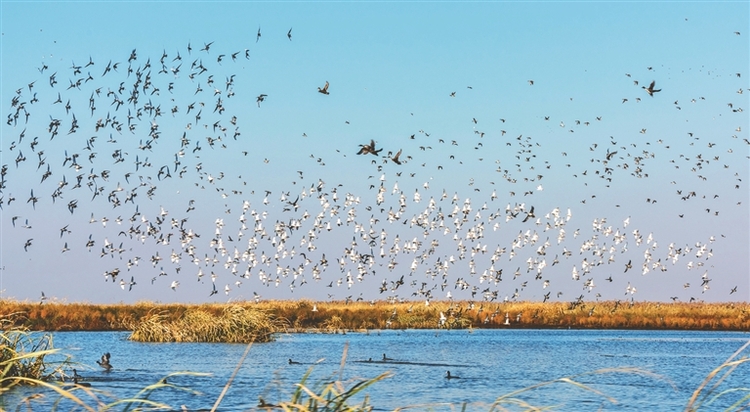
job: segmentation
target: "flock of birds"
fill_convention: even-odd
[[[251,95],[235,81],[238,62],[251,65],[249,49],[218,53],[211,43],[146,57],[136,49],[121,58],[50,68],[46,62],[11,97],[3,134],[3,159],[13,159],[0,168],[0,208],[13,241],[4,243],[5,257],[38,253],[53,262],[60,253],[87,251],[82,257],[104,261],[105,271],[86,276],[129,292],[148,286],[179,292],[181,285],[195,281],[205,286],[205,296],[240,296],[248,289],[258,301],[267,287],[286,287],[290,293],[311,283],[327,286],[328,298],[408,300],[461,299],[492,301],[529,299],[581,301],[600,296],[597,287],[617,282],[623,286],[611,299],[633,298],[642,275],[679,268],[684,274],[680,287],[706,292],[711,288],[710,260],[722,233],[695,241],[660,241],[652,231],[632,227],[628,214],[613,218],[600,216],[571,228],[575,208],[600,196],[614,196],[615,184],[632,179],[644,185],[652,168],[662,168],[659,155],[670,148],[660,137],[651,141],[609,137],[590,144],[590,164],[565,164],[566,153],[542,159],[547,141],[503,129],[483,131],[477,118],[471,119],[471,138],[454,139],[421,130],[405,134],[401,147],[382,148],[376,139],[362,139],[358,147],[341,147],[329,153],[370,175],[361,187],[337,182],[341,170],[326,175],[323,156],[310,155],[309,166],[300,163],[291,187],[264,187],[263,179],[234,178],[222,172],[230,155],[248,159],[250,145],[262,151],[264,146],[243,133],[243,111],[254,98],[259,111],[268,94]],[[678,136],[686,145],[701,145],[710,152],[674,158],[669,165],[685,172],[675,195],[686,203],[701,199],[707,213],[693,219],[715,218],[728,203],[719,201],[706,183],[702,191],[689,189],[688,184],[719,174],[732,176],[716,183],[747,191],[741,176],[720,159],[739,155],[733,149],[750,143],[738,130],[732,136]],[[603,192],[549,208],[542,181],[556,182],[548,173]],[[475,167],[478,175],[462,187],[440,187],[442,178],[422,175]],[[58,226],[46,223],[33,234],[58,241],[60,249],[37,251],[38,237],[25,234],[47,213]],[[571,133],[606,120],[594,115],[590,120],[560,121],[561,129]],[[337,98],[327,81],[317,89],[323,100]],[[644,92],[656,101],[663,95],[653,80]],[[438,145],[456,149],[448,158],[435,159]],[[565,295],[563,285],[571,280],[578,285],[576,295]],[[480,185],[481,175],[491,175],[489,188]],[[741,106],[730,104],[727,114],[743,112]],[[488,171],[483,160],[500,155]],[[530,79],[528,87],[544,87]],[[106,355],[99,365],[110,366]],[[274,161],[268,153],[262,163]],[[454,90],[445,98],[458,98]]]

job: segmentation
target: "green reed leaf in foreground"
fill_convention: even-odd
[[[611,403],[616,404],[617,400],[590,386],[582,383],[577,380],[582,377],[605,374],[620,373],[624,373],[640,375],[655,379],[666,380],[672,387],[676,389],[674,385],[663,377],[652,372],[638,368],[628,367],[621,367],[617,368],[606,368],[543,382],[520,389],[498,397],[492,405],[489,411],[502,410],[506,410],[501,405],[513,405],[520,406],[528,410],[542,410],[549,407],[535,407],[528,403],[517,398],[517,396],[527,392],[557,383],[564,383],[572,385],[580,389],[591,392],[604,398]]]
[[[277,410],[301,412],[329,412],[340,411],[344,412],[367,411],[373,409],[368,406],[369,400],[367,395],[360,405],[349,405],[351,399],[375,383],[392,376],[392,372],[386,372],[370,379],[355,379],[353,385],[348,388],[342,379],[348,348],[348,343],[344,349],[339,370],[330,378],[313,385],[307,384],[314,369],[314,365],[309,368],[302,377],[300,382],[294,385],[294,390],[289,401],[283,401],[276,404],[268,404],[261,398],[261,403],[257,408],[264,410]]]
[[[62,397],[71,401],[79,405],[87,411],[94,412],[98,410],[88,405],[80,398],[73,393],[73,391],[62,387],[56,384],[52,384],[41,380],[22,377],[15,377],[16,380],[32,385],[39,386],[50,389]],[[80,388],[91,395],[95,398],[92,391],[87,388]]]
[[[233,381],[240,369],[240,368],[248,354],[252,346],[253,342],[249,342],[247,346],[236,367],[222,391],[212,407],[211,412],[215,412],[231,385]]]
[[[685,410],[687,412],[698,411],[704,404],[709,405],[717,399],[730,392],[726,391],[721,392],[717,395],[711,396],[718,390],[718,386],[728,378],[735,370],[740,365],[750,360],[747,356],[735,360],[742,352],[750,346],[750,341],[748,341],[733,354],[722,364],[709,373],[704,380],[694,392],[689,400]],[[747,395],[732,406],[732,410],[746,409],[747,405],[746,403]],[[706,387],[714,380],[712,387],[706,390]],[[714,379],[723,371],[724,372],[718,379]],[[742,408],[738,407],[744,403],[746,406]]]
[[[186,387],[175,385],[169,382],[173,377],[180,376],[211,376],[207,373],[187,372],[176,372],[168,375],[157,382],[142,389],[132,398],[118,400],[106,406],[105,410],[110,409],[116,406],[125,405],[123,412],[129,411],[133,407],[139,409],[144,405],[149,405],[156,408],[169,408],[169,406],[162,403],[154,402],[148,399],[152,393],[160,389],[169,388],[175,389],[196,395],[201,395],[199,391]]]

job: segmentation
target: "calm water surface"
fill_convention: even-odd
[[[471,402],[467,410],[486,410],[497,397],[538,383],[606,368],[636,367],[660,376],[626,373],[585,375],[575,378],[615,399],[616,404],[602,396],[560,382],[518,396],[536,406],[556,406],[561,410],[682,410],[693,392],[707,375],[750,339],[750,334],[724,332],[551,330],[388,331],[340,334],[280,334],[275,342],[253,345],[219,410],[240,411],[256,408],[260,395],[268,402],[287,400],[304,373],[313,367],[309,386],[326,381],[339,371],[344,348],[349,347],[342,377],[344,381],[360,378],[372,378],[384,372],[392,372],[391,377],[370,387],[367,392],[376,410],[390,410],[409,405],[428,405],[413,410],[459,410],[462,402]],[[199,396],[167,388],[152,395],[152,399],[167,403],[178,410],[184,404],[189,410],[210,409],[242,356],[247,345],[209,344],[138,343],[127,340],[129,333],[95,332],[56,332],[53,345],[79,363],[78,372],[95,388],[121,398],[134,396],[139,390],[171,373],[185,371],[209,373],[210,376],[179,376],[169,382],[201,391]],[[750,364],[738,368],[724,384],[728,387],[748,387]],[[0,402],[4,409],[13,410],[22,396],[30,394],[24,389],[6,395]],[[111,352],[112,372],[105,372],[94,362],[105,352]],[[51,393],[31,406],[31,410],[47,410],[57,397]],[[444,379],[447,370],[462,379]],[[715,410],[732,402],[713,404],[708,410]],[[393,361],[382,362],[384,354]],[[300,363],[290,365],[289,358]]]

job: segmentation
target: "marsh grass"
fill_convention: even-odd
[[[61,362],[48,362],[46,356],[59,352],[53,346],[52,336],[48,333],[36,333],[14,326],[16,317],[22,314],[9,314],[0,317],[0,397],[19,386],[34,386],[59,397],[50,404],[44,404],[41,408],[54,411],[61,410],[69,410],[74,405],[84,411],[135,410],[145,410],[170,409],[167,405],[149,399],[154,392],[167,387],[192,393],[199,393],[191,389],[168,383],[168,378],[183,375],[204,376],[208,374],[181,372],[171,374],[156,383],[143,388],[133,398],[113,399],[107,393],[78,384],[65,382],[66,375],[64,371],[70,364],[69,357]],[[39,402],[46,401],[47,396],[40,392],[21,399],[16,410],[40,410]]]
[[[164,403],[150,399],[155,392],[169,388],[194,394],[200,394],[199,391],[173,384],[168,382],[171,378],[184,375],[193,376],[207,376],[207,374],[188,372],[177,372],[168,375],[157,382],[142,389],[132,397],[119,399],[106,392],[77,384],[67,384],[63,382],[23,378],[18,379],[19,384],[31,385],[46,389],[50,393],[58,395],[58,397],[50,403],[39,403],[46,402],[46,396],[40,393],[31,395],[21,400],[16,410],[21,410],[24,406],[29,410],[39,410],[43,408],[51,411],[66,410],[77,410],[73,406],[89,412],[124,411],[172,410],[170,406]]]
[[[0,337],[0,370],[2,374],[0,381],[0,393],[20,383],[25,379],[40,381],[48,380],[57,370],[49,371],[48,364],[45,360],[46,356],[55,352],[52,348],[52,337],[49,333],[39,334],[34,334],[24,328],[18,328],[11,326],[14,322],[13,318],[20,314],[11,314],[6,317],[0,318],[0,330],[4,331]]]
[[[163,311],[155,312],[148,315],[130,325],[132,333],[129,339],[142,342],[211,342],[236,343],[267,342],[273,340],[273,334],[279,331],[283,327],[284,323],[261,309],[236,305],[223,306],[221,313],[217,315],[200,308],[189,308],[178,319],[172,319],[169,314]]]
[[[275,319],[282,319],[287,322],[282,326],[292,331],[316,330],[326,332],[358,331],[375,329],[494,328],[668,329],[679,330],[716,330],[739,331],[750,330],[750,303],[666,303],[609,301],[579,302],[494,302],[432,301],[426,306],[423,301],[395,303],[385,301],[359,302],[332,301],[318,302],[309,300],[287,301],[233,302],[229,304],[211,304],[189,305],[142,302],[130,305],[117,305],[67,304],[56,302],[46,304],[0,300],[0,314],[23,313],[13,319],[14,326],[23,326],[31,330],[69,330],[84,331],[129,330],[146,318],[162,323],[177,322],[187,311],[201,311],[221,318],[226,306],[261,310]],[[441,312],[446,318],[445,323],[440,322]],[[157,329],[152,333],[167,334]]]

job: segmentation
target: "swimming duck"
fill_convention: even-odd
[[[446,373],[446,374],[445,378],[450,380],[451,379],[460,379],[460,377],[458,376],[451,375],[450,371],[448,370]]]
[[[86,382],[81,382],[79,381],[84,377],[78,374],[76,369],[73,369],[73,376],[72,374],[74,384],[77,385],[85,387],[91,387],[91,384]]]

